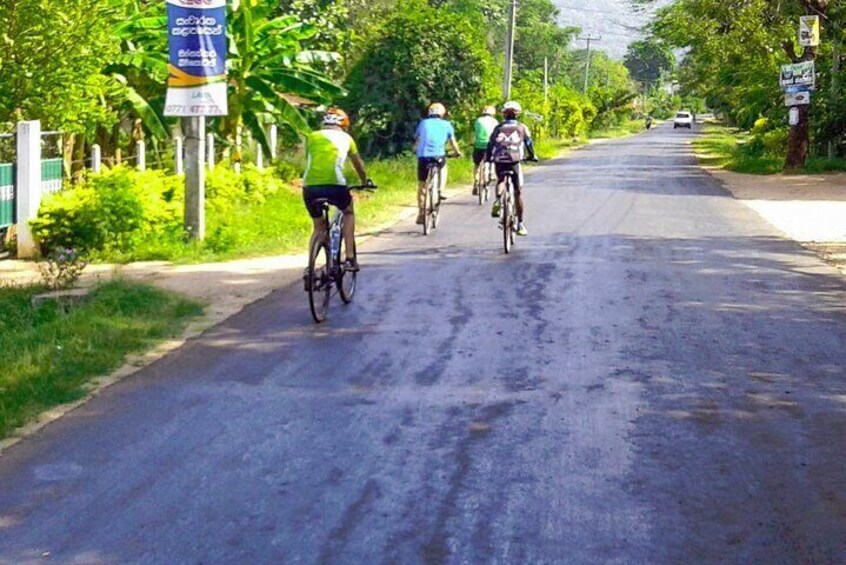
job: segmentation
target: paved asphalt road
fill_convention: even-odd
[[[696,167],[687,144],[692,135],[662,127],[645,135],[591,147],[538,169],[528,180],[529,237],[518,241],[515,255],[504,257],[493,221],[468,196],[449,201],[441,230],[427,239],[406,222],[364,246],[361,292],[351,308],[334,307],[329,325],[313,326],[300,284],[279,291],[14,448],[0,459],[0,562],[103,563],[827,563],[846,562],[846,282],[813,255],[781,237]]]

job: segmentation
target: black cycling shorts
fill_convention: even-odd
[[[501,183],[505,181],[506,176],[509,172],[513,173],[512,180],[515,194],[519,194],[523,185],[523,177],[521,163],[495,163],[495,169],[498,182]]]
[[[485,159],[487,151],[486,149],[475,149],[473,153],[473,161],[476,166],[480,165]]]
[[[421,182],[425,182],[428,178],[429,163],[436,163],[439,169],[442,169],[446,163],[446,156],[440,157],[418,157],[418,180]]]
[[[353,201],[351,192],[347,186],[341,185],[316,185],[314,186],[306,186],[303,190],[303,197],[307,210],[312,218],[317,219],[322,217],[322,205],[321,200],[326,201],[330,204],[342,210],[347,210]]]

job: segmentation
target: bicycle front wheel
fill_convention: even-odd
[[[343,271],[340,276],[339,291],[342,301],[346,304],[350,304],[352,301],[356,290],[358,273],[356,272]],[[357,262],[357,251],[354,244],[352,256],[356,258]]]
[[[309,282],[308,286],[309,302],[312,315],[316,323],[322,323],[327,319],[332,287],[334,282],[331,275],[331,265],[330,252],[327,243],[319,240],[313,244],[310,252],[309,265]]]

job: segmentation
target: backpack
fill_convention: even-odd
[[[526,131],[523,125],[517,122],[511,122],[502,124],[497,132],[494,140],[493,159],[496,163],[519,163],[523,160]]]

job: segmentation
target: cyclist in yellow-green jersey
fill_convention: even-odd
[[[343,110],[331,107],[324,116],[322,128],[310,134],[307,139],[307,164],[304,179],[303,197],[307,210],[315,223],[310,242],[325,238],[329,227],[323,215],[321,200],[325,200],[344,211],[343,235],[347,256],[343,267],[348,271],[358,271],[359,267],[354,254],[354,235],[355,221],[353,199],[344,174],[344,167],[348,156],[363,184],[369,184],[363,162],[359,155],[357,145],[351,136],[345,132],[351,121]]]

